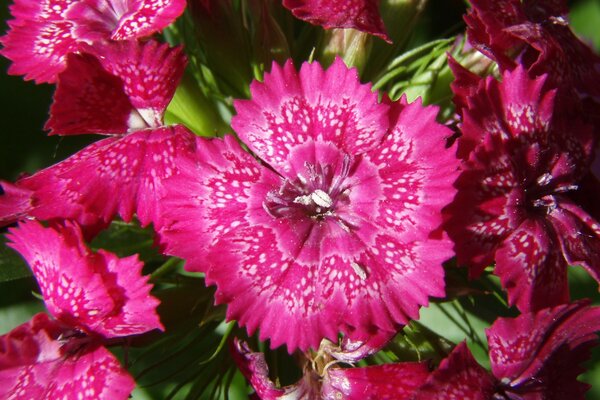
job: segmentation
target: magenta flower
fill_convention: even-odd
[[[600,98],[600,58],[586,45],[578,39],[570,29],[567,20],[568,5],[566,0],[509,0],[505,1],[485,0],[472,0],[472,10],[465,16],[468,28],[469,41],[480,51],[498,62],[502,68],[513,69],[519,63],[524,65],[534,77],[548,73],[550,83],[554,86],[570,90],[574,89],[584,97]],[[517,62],[513,61],[517,56]]]
[[[389,42],[390,40],[386,32],[385,27],[379,12],[379,0],[336,0],[332,1],[316,0],[283,0],[283,5],[292,11],[293,15],[298,18],[316,25],[320,25],[327,29],[336,28],[353,28],[379,37]]]
[[[489,77],[469,100],[469,108],[463,111],[462,135],[458,151],[468,158],[455,185],[459,190],[453,202],[447,210],[451,217],[446,225],[449,234],[456,244],[455,248],[459,263],[468,265],[471,269],[471,275],[476,277],[495,260],[495,272],[508,292],[510,303],[515,304],[524,312],[543,308],[567,302],[569,298],[566,273],[567,264],[579,264],[586,268],[596,280],[600,280],[600,226],[570,196],[589,167],[592,142],[591,128],[581,122],[567,120],[565,114],[554,108],[554,92],[544,89],[545,77],[530,80],[520,66],[513,72],[504,72],[502,84]]]
[[[411,362],[381,365],[358,368],[341,368],[334,362],[324,366],[323,371],[316,371],[307,366],[300,381],[289,386],[279,387],[270,380],[268,366],[262,353],[252,352],[246,343],[235,339],[232,348],[232,354],[236,363],[242,373],[254,388],[257,397],[263,400],[292,399],[312,399],[335,400],[339,399],[354,400],[373,400],[380,399],[409,400],[419,387],[423,385],[429,375],[429,370],[426,363]]]
[[[71,222],[46,229],[37,222],[29,221],[9,231],[10,245],[27,260],[37,280],[48,310],[57,320],[50,320],[46,314],[38,314],[29,322],[18,327],[0,339],[0,397],[12,394],[18,399],[57,399],[65,395],[69,398],[100,399],[126,399],[134,386],[133,379],[122,369],[114,356],[103,347],[105,340],[144,333],[154,329],[163,329],[155,310],[159,302],[150,295],[151,287],[141,273],[143,265],[135,256],[119,259],[114,254],[101,250],[94,254],[84,245],[81,230]]]
[[[192,157],[197,137],[182,126],[163,126],[163,114],[172,97],[185,66],[185,59],[180,48],[170,48],[153,41],[143,42],[118,42],[84,48],[91,53],[70,54],[67,68],[59,77],[50,119],[46,125],[52,134],[68,135],[86,133],[100,133],[112,136],[96,142],[64,161],[17,182],[16,187],[30,192],[30,204],[27,214],[40,219],[67,218],[76,220],[87,227],[105,224],[117,214],[129,222],[135,213],[143,226],[153,222],[158,224],[161,208],[158,199],[164,194],[163,180],[178,173],[176,157]],[[0,198],[0,211],[7,209],[9,215],[0,215],[0,219],[10,223],[23,213],[23,193],[19,197],[7,195]]]
[[[81,44],[107,40],[130,40],[148,36],[163,29],[177,18],[183,12],[186,2],[182,0],[52,0],[41,2],[26,0],[16,0],[10,11],[15,19],[9,21],[10,30],[0,41],[4,47],[0,53],[14,62],[9,69],[9,73],[15,75],[24,75],[27,80],[33,79],[38,83],[53,83],[61,71],[65,68],[67,55],[81,50]]]
[[[269,338],[273,347],[286,343],[289,350],[316,348],[324,337],[336,341],[340,331],[353,340],[365,340],[380,330],[390,332],[418,315],[419,306],[428,303],[428,296],[444,295],[442,262],[451,257],[450,244],[440,236],[432,239],[432,233],[441,223],[440,209],[452,199],[457,163],[451,151],[444,151],[444,141],[450,130],[435,122],[436,109],[416,103],[380,104],[368,85],[361,85],[355,72],[338,60],[325,72],[319,64],[304,64],[298,74],[290,61],[283,68],[275,64],[263,83],[255,82],[251,85],[252,100],[235,101],[237,113],[231,123],[243,142],[263,161],[258,162],[231,137],[199,143],[197,164],[181,164],[181,174],[165,183],[169,187],[163,203],[166,229],[160,232],[167,252],[185,259],[187,270],[205,272],[207,284],[217,284],[216,302],[228,304],[227,318],[236,320],[251,333],[260,328],[260,339]]]
[[[458,345],[431,375],[417,393],[413,400],[462,399],[484,400],[503,399],[546,399],[550,400],[575,399],[582,399],[589,386],[576,379],[585,370],[580,365],[590,357],[591,348],[597,344],[598,339],[595,332],[600,330],[600,307],[589,307],[587,303],[579,302],[533,313],[524,314],[514,319],[500,318],[486,332],[488,339],[492,375],[475,361],[464,342]]]

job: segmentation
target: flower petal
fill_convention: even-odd
[[[58,74],[65,68],[66,55],[78,50],[79,45],[72,33],[74,26],[72,22],[65,20],[35,20],[22,24],[12,25],[10,31],[0,39],[3,48],[0,53],[13,62],[7,72],[12,75],[24,75],[24,80],[33,80],[37,83],[55,83]]]
[[[246,214],[250,196],[250,187],[255,186],[265,187],[266,192],[280,180],[273,172],[264,168],[258,168],[256,161],[250,154],[244,151],[232,135],[227,135],[223,140],[219,139],[208,140],[203,138],[197,140],[197,157],[185,158],[177,162],[180,174],[166,180],[164,198],[160,201],[163,207],[163,228],[158,232],[168,254],[176,255],[186,260],[185,268],[189,271],[206,271],[207,267],[205,256],[219,235],[237,229]],[[191,234],[196,240],[189,240]]]
[[[304,143],[311,138],[316,141],[330,141],[349,154],[360,154],[374,147],[384,135],[388,126],[387,115],[388,106],[377,103],[377,95],[370,90],[370,86],[360,84],[356,70],[347,68],[341,59],[337,59],[330,68],[324,71],[318,63],[304,63],[298,74],[289,60],[283,68],[274,63],[271,72],[266,74],[263,83],[253,82],[251,86],[252,100],[238,100],[233,103],[238,114],[232,118],[232,126],[241,139],[264,161],[269,164],[282,175],[289,175],[286,160],[291,150],[295,145]]]
[[[469,350],[465,342],[460,342],[445,360],[442,361],[438,369],[432,372],[424,385],[419,389],[414,397],[414,400],[460,400],[464,399],[475,400],[491,400],[494,393],[494,381],[487,371],[476,362]]]
[[[10,26],[26,24],[28,20],[46,20],[53,21],[66,19],[65,16],[70,6],[81,0],[50,0],[42,1],[16,0],[10,8],[11,15],[16,19],[10,22]]]
[[[351,28],[366,32],[379,37],[389,42],[391,42],[386,33],[384,25],[379,12],[379,0],[355,0],[335,1],[313,0],[284,0],[283,5],[292,11],[297,18],[304,20],[316,25],[320,25],[327,29],[336,28]]]
[[[461,130],[463,135],[459,140],[458,156],[462,158],[468,158],[469,153],[482,141],[486,134],[498,135],[504,138],[514,138],[526,135],[535,135],[538,140],[547,140],[553,117],[555,92],[544,87],[546,76],[530,79],[523,67],[517,67],[514,71],[503,74],[501,83],[492,77],[488,77],[469,98],[469,108],[463,111],[463,125]]]
[[[182,47],[171,48],[168,44],[161,44],[154,40],[143,42],[134,41],[108,42],[87,46],[83,49],[97,56],[104,68],[112,74],[122,79],[125,93],[149,126],[162,126],[162,116],[173,96],[187,63]]]
[[[30,265],[42,292],[48,309],[57,319],[70,326],[107,337],[123,336],[142,333],[162,327],[155,311],[158,301],[149,295],[151,287],[141,275],[142,264],[136,256],[120,259],[113,254],[102,250],[94,254],[84,245],[81,230],[75,225],[70,223],[52,228],[45,228],[35,221],[27,221],[10,230],[9,245],[20,253]]]
[[[331,343],[321,344],[322,349],[324,346],[326,352],[338,360],[351,363],[355,362],[374,354],[386,346],[389,341],[396,336],[397,332],[395,331],[390,331],[378,330],[368,337],[362,340],[353,340],[347,337],[343,338],[341,343],[339,346],[335,346]]]
[[[600,224],[580,207],[572,202],[565,200],[549,215],[556,231],[561,233],[558,237],[568,265],[581,265],[592,275],[597,282],[600,282]]]
[[[505,239],[502,245],[496,252],[496,261],[495,274],[499,276],[505,289],[507,290],[510,304],[515,304],[521,312],[530,312],[564,303],[569,301],[569,294],[567,278],[567,264],[561,252],[560,245],[554,232],[544,220],[529,219],[525,221],[509,236]]]
[[[0,338],[0,397],[22,400],[29,399],[52,400],[59,398],[75,398],[87,400],[126,400],[135,386],[133,379],[123,369],[115,357],[103,347],[90,343],[68,352],[60,341],[62,335],[67,333],[63,325],[51,320],[44,314],[37,314],[31,321],[20,326]],[[2,362],[10,357],[9,363]]]
[[[24,217],[30,213],[33,207],[31,199],[34,191],[32,191],[4,181],[0,181],[0,227],[10,224]]]
[[[50,191],[58,186],[60,195],[70,199],[87,213],[98,216],[105,221],[109,221],[118,213],[125,221],[130,221],[135,213],[143,226],[153,222],[158,225],[161,219],[161,206],[159,200],[164,194],[163,184],[165,179],[178,173],[176,158],[193,158],[197,138],[183,126],[171,126],[134,132],[117,139],[110,138],[93,144],[93,148],[84,150],[72,157],[73,161],[56,171],[53,179],[57,182],[46,189]]]
[[[405,400],[412,399],[412,395],[425,381],[429,375],[429,370],[426,363],[407,363],[402,363],[371,366],[358,368],[331,368],[327,370],[322,389],[322,399],[333,400],[342,398],[348,400],[375,400],[379,399],[386,400]]]
[[[50,117],[44,128],[51,130],[50,134],[66,135],[91,133],[106,134],[122,134],[128,131],[130,119],[137,114],[130,101],[124,92],[122,80],[104,70],[101,64],[93,55],[84,54],[71,54],[67,56],[66,69],[59,76],[50,112]]]
[[[600,330],[600,307],[589,307],[587,302],[578,302],[549,309],[544,309],[536,313],[523,314],[516,318],[499,318],[487,331],[491,362],[494,375],[511,389],[521,393],[529,386],[533,392],[543,393],[553,399],[559,399],[568,393],[578,399],[583,399],[583,394],[587,389],[587,385],[577,381],[577,376],[585,370],[579,365],[590,357],[590,349],[599,341],[595,331]]]
[[[276,387],[269,377],[269,370],[263,353],[252,352],[247,343],[234,338],[231,348],[231,353],[239,369],[253,387],[258,397],[262,400],[297,400],[318,398],[319,394],[314,392],[312,387],[304,379],[295,384],[280,388]]]
[[[117,41],[128,41],[135,42],[135,39],[146,37],[162,30],[170,24],[183,13],[186,4],[185,0],[132,0],[128,1],[112,0],[87,0],[79,2],[68,11],[68,18],[77,22],[78,26],[77,31],[77,36],[89,41],[95,41],[100,37]]]

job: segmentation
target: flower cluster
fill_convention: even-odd
[[[600,157],[600,58],[569,29],[566,1],[473,0],[464,18],[466,35],[417,47],[406,37],[424,11],[422,1],[354,0],[350,1],[110,0],[15,0],[0,53],[12,62],[8,73],[56,86],[45,129],[52,135],[98,134],[105,136],[60,162],[12,182],[0,180],[0,227],[8,230],[8,243],[29,265],[47,309],[0,338],[0,399],[128,399],[136,384],[132,372],[140,364],[136,379],[174,358],[219,339],[211,357],[187,365],[213,365],[213,370],[162,371],[175,389],[162,397],[173,398],[189,379],[189,398],[200,398],[206,389],[229,385],[238,369],[260,399],[583,399],[589,386],[577,380],[600,332],[600,310],[587,299],[572,298],[569,288],[569,266],[579,266],[600,283],[600,212],[597,201],[600,184],[592,166]],[[491,372],[475,359],[465,341],[454,346],[432,327],[416,324],[422,309],[433,304],[476,302],[491,293],[503,303],[501,312],[486,312],[488,344],[478,343],[491,360]],[[132,248],[158,253],[145,266],[138,256],[103,250],[102,236],[119,226],[152,232],[154,238],[142,243],[128,237]],[[282,345],[295,359],[297,381],[274,379],[268,361]],[[146,351],[130,366],[127,347],[134,342]],[[109,349],[124,347],[123,365]]]

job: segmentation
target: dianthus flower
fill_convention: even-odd
[[[290,61],[282,67],[275,64],[263,83],[255,82],[251,85],[252,100],[237,100],[232,125],[243,142],[261,161],[244,151],[233,137],[199,143],[197,163],[180,163],[180,175],[165,182],[168,191],[163,202],[165,228],[160,232],[167,252],[185,259],[187,270],[205,272],[207,284],[217,284],[216,302],[228,304],[227,316],[253,332],[260,327],[260,339],[270,339],[273,347],[286,343],[289,350],[316,348],[324,337],[336,341],[340,330],[353,340],[364,340],[379,330],[392,332],[418,314],[419,306],[428,303],[428,296],[443,296],[444,290],[442,262],[451,257],[450,246],[445,237],[431,237],[441,222],[440,209],[453,198],[457,164],[452,151],[444,151],[445,139],[451,132],[435,121],[436,108],[422,106],[420,102],[381,104],[368,85],[361,85],[355,70],[349,70],[339,59],[325,72],[318,63],[304,63],[298,74]]]
[[[575,89],[582,97],[595,97],[597,102],[600,95],[600,58],[588,46],[578,39],[570,29],[567,18],[568,6],[566,0],[508,0],[504,1],[486,0],[471,0],[472,8],[465,17],[468,27],[469,41],[480,51],[498,62],[502,69],[512,69],[520,63],[534,76],[548,74],[548,80],[554,86],[569,90]]]
[[[66,67],[66,56],[71,53],[80,52],[82,44],[91,44],[97,41],[116,40],[132,40],[148,36],[163,29],[176,19],[183,11],[186,4],[185,0],[50,0],[46,1],[26,0],[16,0],[10,11],[14,18],[9,23],[10,30],[0,41],[4,47],[0,54],[13,61],[8,72],[15,75],[23,75],[26,80],[32,79],[39,83],[54,83],[59,73]]]
[[[387,41],[389,41],[384,25],[379,12],[379,0],[336,0],[332,1],[316,0],[283,0],[283,5],[292,11],[293,15],[301,19],[316,25],[320,25],[327,29],[336,28],[353,28],[379,37]]]
[[[35,221],[28,221],[9,231],[10,245],[27,260],[37,281],[48,310],[57,319],[51,319],[44,313],[37,314],[29,321],[0,338],[0,398],[53,400],[60,398],[126,400],[134,387],[134,381],[104,345],[108,341],[163,328],[156,313],[158,301],[150,295],[151,287],[141,273],[143,265],[135,256],[120,259],[113,254],[102,250],[95,254],[85,246],[80,229],[72,223],[45,228]]]
[[[161,207],[157,200],[162,196],[162,181],[177,172],[176,156],[192,156],[196,137],[183,126],[164,126],[162,121],[164,112],[174,93],[185,66],[185,58],[180,49],[152,41],[141,43],[132,41],[101,44],[86,48],[87,53],[69,55],[68,67],[59,77],[49,120],[46,125],[52,134],[66,135],[92,133],[109,135],[110,137],[94,143],[64,161],[18,181],[0,200],[0,223],[9,223],[25,214],[40,219],[68,218],[77,220],[82,225],[91,226],[108,222],[117,214],[129,222],[135,212],[142,225],[157,222]],[[29,203],[24,202],[24,192],[29,192]]]
[[[555,91],[544,88],[545,76],[531,80],[523,68],[519,67],[512,72],[505,72],[501,83],[490,77],[481,83],[473,95],[467,100],[469,107],[463,110],[462,136],[459,140],[459,154],[468,159],[455,185],[459,191],[448,210],[450,217],[446,224],[449,234],[456,244],[455,249],[459,263],[469,265],[472,276],[476,277],[495,260],[495,272],[508,292],[509,300],[524,312],[568,302],[567,269],[568,264],[579,264],[586,268],[596,280],[600,280],[600,226],[571,196],[578,188],[578,184],[589,168],[592,140],[591,127],[577,120],[569,120],[567,115],[554,106]]]
[[[598,339],[595,332],[600,330],[600,307],[589,307],[584,301],[543,310],[536,313],[523,314],[516,318],[499,318],[486,332],[488,339],[492,375],[476,362],[464,342],[458,345],[431,375],[415,395],[414,400],[468,400],[520,399],[528,400],[541,399],[556,400],[569,399],[584,400],[588,385],[576,379],[584,370],[581,365],[591,356],[591,348],[597,344]]]

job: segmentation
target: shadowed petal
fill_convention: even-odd
[[[281,388],[276,386],[269,378],[269,370],[264,357],[263,353],[252,352],[247,343],[235,338],[231,346],[231,353],[238,367],[244,376],[250,382],[260,400],[302,400],[318,398],[320,393],[315,393],[315,388],[308,384],[308,380],[304,379],[295,384]]]
[[[391,42],[387,35],[383,22],[379,13],[379,0],[337,0],[333,1],[315,0],[283,0],[284,6],[291,10],[296,17],[316,25],[320,25],[327,29],[336,28],[351,28],[363,31],[381,38],[389,42]]]
[[[66,135],[91,133],[104,134],[124,134],[128,130],[130,121],[138,115],[124,91],[122,80],[104,70],[100,63],[93,55],[85,54],[71,54],[67,56],[67,67],[59,76],[50,112],[50,118],[44,127],[50,130],[50,134]]]
[[[596,331],[600,330],[600,309],[596,307],[589,307],[587,302],[578,302],[534,313],[524,314],[514,319],[500,318],[486,331],[489,345],[492,370],[497,379],[502,381],[506,391],[517,393],[543,393],[545,399],[562,399],[566,394],[575,399],[584,399],[583,393],[588,389],[588,385],[577,381],[577,376],[585,371],[580,365],[590,357],[590,350],[598,341]]]
[[[496,263],[495,272],[500,278],[504,287],[508,292],[509,302],[516,305],[521,312],[530,312],[568,302],[569,296],[567,277],[567,264],[561,252],[560,245],[553,231],[544,220],[528,219],[509,236],[505,240],[496,253]]]
[[[327,370],[322,389],[322,399],[331,400],[336,400],[341,398],[349,400],[410,400],[415,392],[425,381],[429,375],[429,370],[426,363],[405,363],[379,365],[357,368],[331,368]]]

